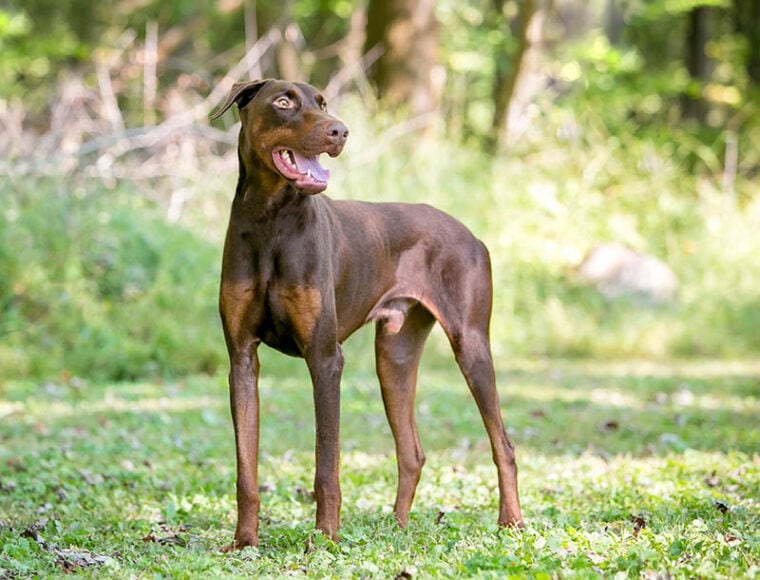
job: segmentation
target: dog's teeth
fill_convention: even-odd
[[[291,151],[284,149],[281,152],[281,156],[282,160],[292,167],[297,167]]]
[[[308,179],[313,179],[310,167],[307,171],[306,175]]]

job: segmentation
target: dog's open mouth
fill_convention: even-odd
[[[326,189],[330,174],[328,170],[321,166],[317,156],[311,157],[306,157],[293,150],[285,148],[276,148],[273,153],[273,163],[281,175],[294,183],[296,188],[311,193],[318,193]]]

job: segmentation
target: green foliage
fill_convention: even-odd
[[[0,99],[21,98],[29,110],[37,114],[49,106],[61,73],[74,70],[83,75],[91,86],[97,87],[93,65],[124,59],[120,82],[129,98],[121,100],[122,114],[129,121],[140,122],[140,102],[143,88],[139,61],[143,54],[124,55],[137,43],[143,43],[147,23],[156,23],[161,41],[169,40],[162,48],[166,53],[159,64],[160,90],[174,85],[179,77],[193,71],[196,75],[194,81],[206,93],[211,78],[227,73],[231,63],[217,57],[230,51],[241,58],[245,50],[246,35],[242,2],[226,10],[217,1],[167,0],[141,2],[138,8],[131,2],[119,1],[106,3],[89,0],[12,0],[7,7],[0,7]],[[290,19],[298,22],[299,30],[313,49],[331,45],[345,35],[354,3],[347,0],[309,0],[294,3],[289,14],[284,14],[282,4],[261,2],[256,3],[258,29],[253,35],[264,35],[272,25],[283,26]],[[326,84],[340,60],[335,56],[316,61],[312,57],[303,63],[315,83]]]
[[[760,159],[760,111],[742,65],[744,47],[739,36],[727,32],[728,11],[716,10],[716,31],[708,50],[720,63],[709,86],[695,88],[714,100],[706,122],[678,123],[680,98],[694,88],[677,54],[683,35],[663,32],[683,26],[683,3],[630,3],[625,41],[616,46],[598,31],[561,46],[547,63],[555,85],[532,107],[533,123],[507,153],[497,157],[480,147],[489,134],[493,75],[506,63],[494,61],[493,54],[512,51],[506,32],[517,3],[506,1],[501,15],[486,1],[454,2],[440,0],[437,13],[442,25],[442,59],[449,72],[442,131],[426,140],[394,141],[390,116],[379,110],[367,115],[367,100],[344,99],[337,110],[350,124],[353,133],[344,156],[335,160],[330,195],[368,200],[426,201],[462,219],[491,249],[496,287],[493,338],[498,355],[659,357],[679,355],[754,356],[760,347],[757,293],[760,215],[755,178]],[[0,264],[8,275],[0,277],[1,332],[0,367],[17,376],[53,377],[63,372],[114,378],[217,369],[225,358],[215,309],[218,260],[225,220],[206,225],[215,241],[208,244],[190,232],[163,223],[124,182],[111,191],[96,182],[84,187],[50,179],[25,178],[6,186],[12,194],[1,199]],[[682,288],[677,303],[654,310],[623,301],[607,303],[592,289],[580,286],[572,273],[586,251],[600,241],[617,241],[664,258],[678,273]],[[96,11],[92,26],[115,31],[113,18],[139,31],[154,19],[162,30],[183,24],[192,13],[209,25],[202,44],[210,55],[239,41],[239,14],[220,13],[213,2],[198,8],[184,0],[174,0],[131,12],[121,2],[113,14]],[[36,38],[59,23],[81,44],[95,37],[113,45],[110,33],[86,35],[75,19],[64,18],[85,0],[73,0],[55,5],[39,1],[0,11],[0,40],[5,48]],[[344,18],[352,5],[342,0],[294,3],[292,16],[326,43],[347,23],[339,19],[324,29],[320,24],[333,9]],[[735,137],[738,161],[733,189],[724,188],[727,142]],[[259,4],[262,28],[276,17],[273,5]],[[218,185],[189,179],[194,190],[219,190]],[[47,6],[54,16],[30,18]],[[227,195],[223,208],[210,212],[217,217],[227,213]],[[653,56],[660,45],[667,49],[658,62]],[[14,60],[2,51],[0,68]],[[139,89],[139,77],[121,78]],[[650,13],[657,6],[667,13],[661,18]]]
[[[84,384],[55,383],[42,388],[30,382],[4,382],[0,387],[0,463],[5,466],[0,478],[0,574],[56,576],[72,571],[84,577],[216,577],[225,576],[394,577],[402,573],[416,577],[575,577],[648,576],[754,578],[760,571],[757,490],[760,480],[757,456],[760,435],[755,426],[760,404],[756,387],[758,366],[698,361],[680,365],[527,363],[499,367],[497,376],[511,434],[518,447],[522,504],[528,527],[521,532],[496,528],[497,482],[484,431],[473,401],[452,360],[426,356],[420,376],[417,419],[427,458],[408,528],[400,530],[390,514],[397,480],[392,443],[376,381],[364,350],[349,340],[342,400],[342,540],[338,545],[313,532],[315,506],[309,492],[314,472],[312,392],[302,362],[262,353],[261,546],[225,556],[217,549],[232,539],[235,522],[235,460],[226,389],[222,376],[156,383]]]
[[[363,104],[344,99],[340,112],[353,131],[346,152],[332,164],[331,197],[383,201],[428,202],[463,220],[491,249],[495,287],[492,339],[496,356],[630,357],[709,356],[752,357],[760,350],[760,305],[758,301],[760,204],[751,180],[738,175],[734,194],[720,190],[720,160],[685,131],[643,130],[632,122],[610,131],[602,113],[579,108],[577,116],[562,108],[550,108],[509,156],[493,159],[481,152],[439,138],[415,143],[414,147],[385,139],[381,121],[369,119]],[[121,378],[220,370],[225,364],[224,347],[216,310],[219,256],[226,220],[203,225],[215,242],[205,242],[188,230],[168,225],[125,184],[112,191],[95,182],[85,187],[48,179],[27,179],[6,187],[11,194],[2,199],[0,246],[0,305],[2,309],[0,367],[7,376],[55,377],[64,374]],[[632,301],[606,301],[592,288],[581,286],[572,272],[587,251],[601,241],[616,241],[662,258],[673,267],[681,283],[677,302],[654,309]],[[739,134],[739,149],[749,164],[760,149],[759,134],[750,130]],[[703,168],[718,167],[714,175],[693,176],[687,168],[693,161]],[[197,182],[206,204],[220,183]],[[431,350],[449,353],[449,346],[440,336],[431,340]],[[218,210],[211,213],[221,216],[227,213],[228,195],[224,193]]]
[[[729,8],[731,4],[730,0],[635,0],[629,3],[633,13],[649,20],[655,20],[668,16],[685,14],[697,8],[703,7],[724,8]]]
[[[0,8],[0,97],[17,97],[22,99],[29,105],[34,105],[35,96],[29,95],[29,90],[57,78],[56,73],[62,63],[75,59],[83,59],[87,53],[87,49],[63,20],[52,20],[43,35],[38,33],[29,14],[24,11],[5,8]]]
[[[138,192],[93,191],[87,186],[41,179],[28,181],[20,188],[3,184],[13,195],[5,196],[0,207],[3,249],[0,259],[4,282],[0,287],[0,306],[2,310],[0,368],[4,376],[50,376],[69,375],[118,378],[215,370],[221,360],[222,341],[215,309],[219,250],[185,230],[166,224],[159,214],[137,201]]]

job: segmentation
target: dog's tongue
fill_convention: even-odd
[[[292,151],[298,169],[301,174],[306,175],[310,171],[311,175],[318,181],[327,182],[329,178],[330,172],[321,166],[318,160],[318,157],[305,157],[301,155],[296,151]]]

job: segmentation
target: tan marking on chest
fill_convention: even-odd
[[[279,296],[288,318],[301,339],[307,340],[311,337],[322,307],[322,296],[319,290],[312,286],[290,286],[279,290]]]
[[[223,320],[231,337],[237,339],[241,334],[243,328],[247,326],[252,305],[256,296],[254,285],[247,281],[245,282],[223,282],[221,287],[220,298],[220,308]]]

